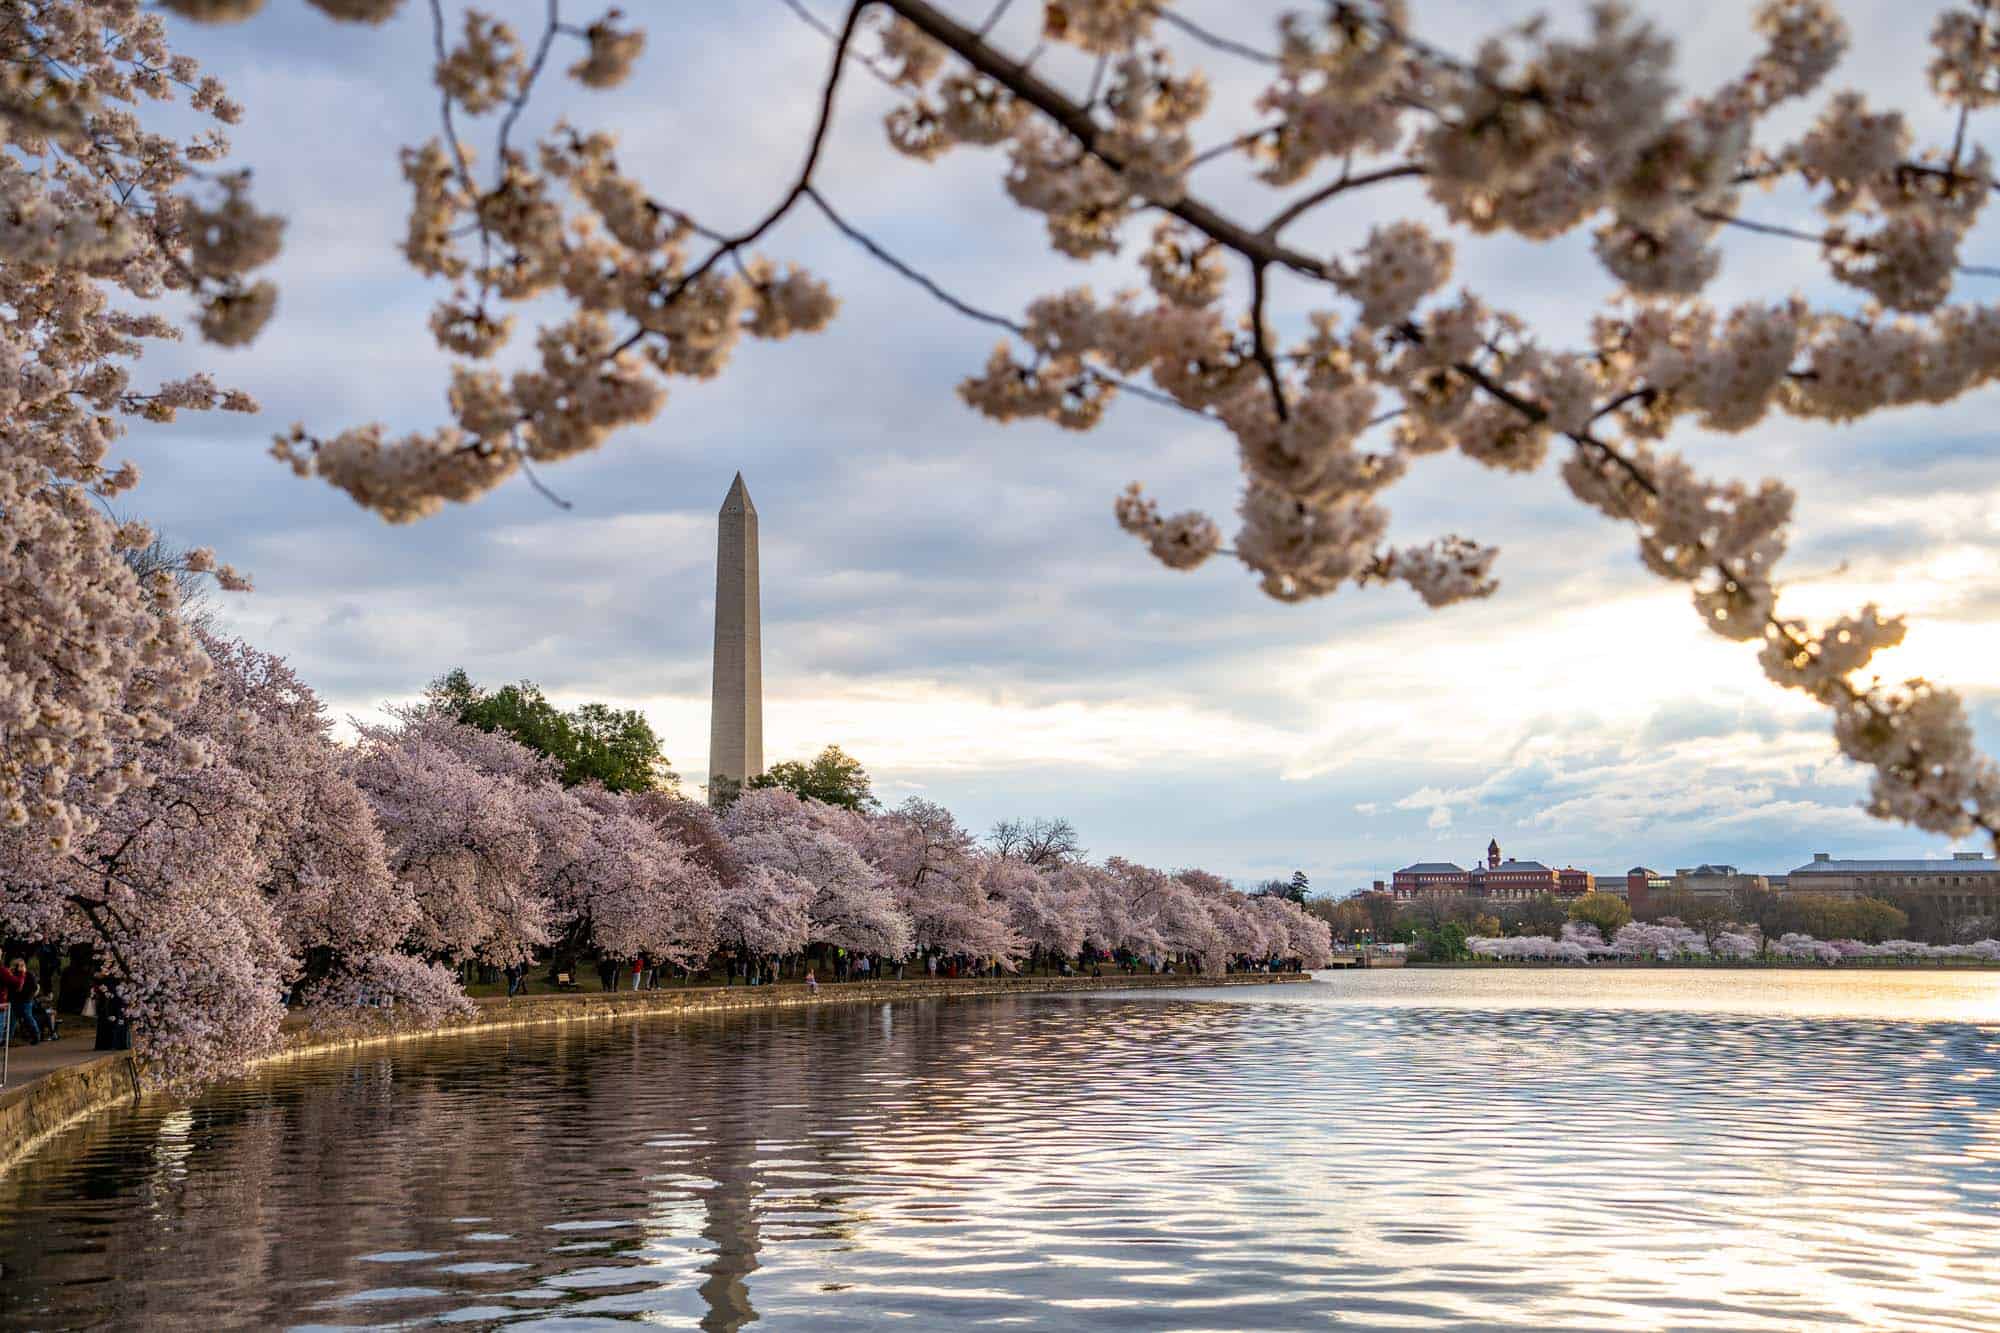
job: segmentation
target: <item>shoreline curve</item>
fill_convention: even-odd
[[[544,995],[480,1001],[473,1017],[437,1027],[330,1035],[301,1026],[290,1031],[283,1047],[253,1062],[251,1070],[286,1061],[386,1045],[450,1039],[513,1029],[696,1013],[812,1007],[833,1004],[1058,992],[1182,989],[1312,982],[1311,973],[1247,973],[1222,976],[1015,977],[827,983],[815,996],[799,985],[683,987],[656,991]],[[59,1068],[17,1088],[0,1092],[0,1177],[73,1125],[120,1104],[136,1104],[147,1097],[133,1052],[118,1052]]]

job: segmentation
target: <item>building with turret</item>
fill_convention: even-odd
[[[1557,869],[1538,861],[1505,858],[1496,839],[1490,841],[1485,856],[1468,870],[1450,862],[1419,862],[1395,871],[1387,887],[1378,881],[1375,887],[1389,891],[1396,900],[1405,902],[1425,898],[1471,897],[1496,901],[1526,901],[1544,895],[1561,898],[1578,897],[1595,890],[1597,880],[1590,872],[1572,867]]]

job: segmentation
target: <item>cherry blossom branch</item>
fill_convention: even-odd
[[[1005,316],[973,306],[945,289],[932,279],[887,250],[837,212],[814,185],[806,190],[806,196],[834,227],[876,259],[954,311],[974,320],[1000,328],[1025,341],[1029,341],[1029,331],[1024,325]],[[1085,371],[1089,378],[1156,405],[1167,407],[1207,422],[1220,424],[1212,414],[1189,406],[1162,392],[1109,373],[1096,366],[1086,366]]]
[[[1273,400],[1274,410],[1279,421],[1289,420],[1290,411],[1284,387],[1270,349],[1265,317],[1266,281],[1266,264],[1253,262],[1251,266],[1252,286],[1251,323],[1254,357],[1263,372]]]
[[[560,0],[547,0],[545,27],[530,64],[504,114],[497,133],[496,169],[504,171],[509,152],[510,135],[528,101],[537,80],[541,73],[556,37],[563,28],[560,17]]]
[[[710,270],[720,259],[756,242],[789,213],[809,189],[828,135],[848,48],[857,30],[860,18],[870,0],[854,0],[836,38],[834,55],[822,91],[805,160],[793,185],[760,221],[745,231],[729,237],[663,295],[662,305],[669,305]],[[605,359],[610,359],[640,343],[648,333],[641,327],[621,341]]]
[[[1028,337],[1026,328],[1013,319],[972,306],[944,289],[932,279],[890,253],[870,237],[852,225],[834,209],[817,187],[808,186],[804,195],[837,230],[860,246],[874,258],[921,288],[946,306],[971,319],[1001,328],[1024,340]]]
[[[795,15],[828,40],[838,43],[840,34],[831,27],[804,5],[803,0],[779,0]],[[891,74],[884,70],[874,57],[850,47],[846,57],[860,63],[881,83],[900,94],[906,90]]]
[[[924,0],[873,0],[886,6],[1026,103],[1043,112],[1088,153],[1115,171],[1125,171],[1126,161],[1104,143],[1104,132],[1082,107],[1022,64],[1009,58]],[[1174,201],[1151,201],[1153,206],[1183,221],[1250,260],[1280,265],[1314,279],[1327,279],[1331,272],[1324,262],[1259,235],[1190,195]]]
[[[1197,153],[1187,162],[1189,170],[1237,151],[1249,148],[1262,139],[1283,129],[1283,124],[1274,124],[1245,132]]]
[[[1759,234],[1808,242],[1822,246],[1866,253],[1871,249],[1867,238],[1824,232],[1816,232],[1744,218],[1711,208],[1697,207],[1691,211],[1705,220]],[[2000,268],[1979,265],[1953,264],[1953,271],[1969,276],[2000,277]]]
[[[1315,207],[1345,192],[1390,180],[1426,175],[1426,168],[1417,163],[1404,163],[1350,176],[1344,170],[1340,179],[1296,201],[1274,216],[1260,231],[1261,235],[1274,238],[1285,227]]]

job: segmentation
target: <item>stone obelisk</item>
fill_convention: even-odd
[[[758,515],[739,471],[719,510],[710,742],[708,775],[710,803],[722,802],[741,789],[743,782],[763,772]]]

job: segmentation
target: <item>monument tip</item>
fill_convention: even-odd
[[[725,497],[721,510],[724,513],[735,511],[750,513],[756,513],[740,471],[738,471]]]

